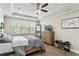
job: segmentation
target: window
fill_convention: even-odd
[[[0,37],[4,32],[4,18],[1,14],[0,17]]]
[[[30,23],[21,23],[23,22],[20,23],[16,22],[12,27],[12,32],[10,33],[15,34],[24,34],[35,33],[35,24],[28,22]]]
[[[6,25],[5,26],[6,28],[5,27],[6,31],[7,32],[8,32],[14,35],[17,34],[28,34],[35,33],[35,26],[36,22],[34,21],[30,21],[18,19],[12,19],[14,18],[9,19],[11,18],[5,18],[8,20],[6,21],[5,22]],[[6,29],[8,27],[8,30]]]

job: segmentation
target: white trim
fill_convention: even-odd
[[[79,54],[79,50],[73,49],[70,50],[73,52]]]
[[[12,18],[24,20],[37,22],[38,20],[30,18],[27,18],[15,16],[8,15],[4,15],[4,18]]]

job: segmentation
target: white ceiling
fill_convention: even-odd
[[[19,13],[18,7],[19,8],[21,8],[22,14],[33,16],[35,16],[35,10],[36,4],[32,3],[11,3],[13,4],[9,3],[0,3],[0,13],[9,15],[11,11],[12,12],[16,12]],[[41,12],[40,17],[41,18],[42,18],[49,16],[47,17],[52,16],[59,14],[58,15],[61,13],[70,11],[74,10],[79,9],[79,4],[77,3],[49,3],[47,7],[43,8],[49,11],[47,13],[43,12]],[[43,5],[45,3],[40,4]]]

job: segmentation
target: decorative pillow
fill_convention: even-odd
[[[10,34],[4,34],[3,36],[3,40],[9,42],[11,42],[13,38],[14,37]]]

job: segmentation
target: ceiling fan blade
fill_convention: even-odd
[[[43,8],[47,6],[48,4],[49,3],[45,3],[45,4],[41,6]]]
[[[47,10],[41,9],[41,11],[45,12],[49,12]]]

